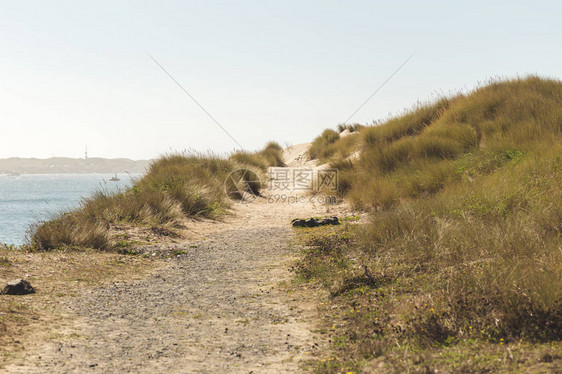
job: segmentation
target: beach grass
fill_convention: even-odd
[[[37,225],[32,231],[30,249],[44,251],[62,247],[71,248],[92,248],[102,250],[116,249],[116,244],[110,234],[110,226],[116,224],[125,224],[147,226],[172,230],[180,228],[184,219],[201,217],[214,219],[226,214],[231,206],[231,198],[242,198],[234,193],[227,195],[227,191],[242,191],[248,188],[255,194],[260,194],[261,184],[256,179],[261,180],[268,166],[282,166],[282,149],[277,143],[271,142],[260,152],[237,152],[228,157],[221,157],[211,154],[175,153],[162,156],[151,164],[147,173],[130,188],[113,195],[99,190],[91,197],[83,200],[79,209],[62,213],[54,219]]]
[[[336,324],[332,336],[332,352],[338,359],[318,364],[318,372],[331,372],[368,366],[376,362],[396,369],[419,370],[530,371],[560,369],[562,325],[562,82],[532,76],[510,80],[490,82],[470,93],[461,94],[416,107],[402,115],[375,126],[364,128],[354,140],[361,153],[358,159],[335,157],[330,166],[340,168],[340,194],[357,207],[371,211],[369,223],[340,232],[311,231],[305,241],[309,248],[299,266],[300,279],[327,287],[332,295],[325,317]],[[464,361],[471,345],[482,349],[471,366]],[[434,356],[456,352],[450,360],[436,360]],[[494,359],[500,350],[507,354],[499,363]],[[515,350],[522,356],[519,363],[513,357]],[[365,276],[365,265],[372,277]]]

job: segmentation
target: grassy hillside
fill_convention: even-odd
[[[561,360],[562,314],[562,82],[530,77],[523,79],[494,82],[471,93],[459,95],[415,108],[382,124],[364,129],[357,135],[334,140],[329,147],[355,147],[362,150],[359,160],[351,160],[336,154],[328,160],[341,170],[340,192],[356,205],[371,210],[370,223],[360,229],[314,234],[306,238],[311,252],[325,256],[306,256],[299,270],[302,279],[320,281],[332,290],[334,305],[343,305],[354,313],[327,312],[328,318],[341,321],[343,327],[334,331],[332,340],[339,363],[326,363],[321,370],[332,371],[341,366],[366,364],[382,360],[396,368],[413,366],[459,370],[471,354],[483,360],[477,370],[518,369],[540,361],[533,354],[546,355],[543,361],[552,361],[549,351],[555,347],[559,365]],[[506,345],[512,358],[515,350],[520,360],[494,362],[497,352],[506,352]],[[456,354],[449,363],[435,359],[435,355]],[[372,277],[363,276],[363,266],[367,266]]]
[[[279,166],[282,162],[282,149],[278,144],[271,142],[261,151],[252,153],[238,152],[227,158],[218,157],[213,155],[175,154],[164,156],[152,163],[146,175],[127,190],[117,194],[108,194],[100,190],[92,197],[83,201],[79,210],[62,214],[56,219],[43,223],[35,229],[32,235],[32,247],[37,250],[49,250],[61,247],[84,247],[105,250],[114,249],[116,244],[110,234],[110,224],[125,224],[147,226],[168,230],[178,228],[186,217],[198,217],[215,218],[226,213],[230,205],[230,201],[227,192],[236,190],[235,186],[225,186],[225,182],[231,184],[235,181],[250,182],[246,175],[237,171],[239,169],[251,169],[258,175],[270,166]],[[254,193],[259,193],[259,186],[252,182],[251,187]],[[226,178],[232,172],[237,173],[235,178]]]

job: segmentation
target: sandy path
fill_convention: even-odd
[[[121,281],[62,302],[61,309],[72,321],[64,330],[53,332],[54,338],[36,347],[20,362],[5,369],[9,373],[74,373],[93,372],[116,373],[126,372],[209,373],[239,373],[299,372],[299,362],[318,347],[312,333],[315,311],[312,295],[289,295],[278,283],[291,280],[290,264],[296,254],[289,223],[291,218],[334,213],[334,209],[310,203],[286,204],[272,204],[261,198],[255,203],[237,206],[235,215],[220,223],[208,222],[193,223],[191,229],[200,238],[169,245],[156,245],[147,249],[149,253],[169,253],[170,249],[187,253],[167,260],[167,265],[142,281]]]

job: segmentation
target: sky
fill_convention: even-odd
[[[334,128],[347,119],[408,57],[413,56],[349,122],[366,124],[395,115],[419,102],[477,87],[490,79],[509,78],[534,74],[557,79],[562,78],[562,2],[558,1],[332,1],[211,1],[55,1],[0,1],[0,157],[83,157],[86,145],[90,157],[149,159],[165,153],[188,150],[223,153],[237,149],[256,150],[272,139],[285,146],[310,141],[326,128]],[[217,121],[218,124],[172,80],[150,55]]]

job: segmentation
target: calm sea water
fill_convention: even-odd
[[[140,175],[119,174],[120,181],[114,182],[108,180],[114,175],[106,174],[62,174],[44,175],[24,175],[16,176],[0,175],[0,242],[19,245],[24,243],[30,226],[38,222],[49,219],[62,211],[76,208],[82,199],[90,196],[97,190],[112,192],[125,189],[132,184],[132,179]]]

